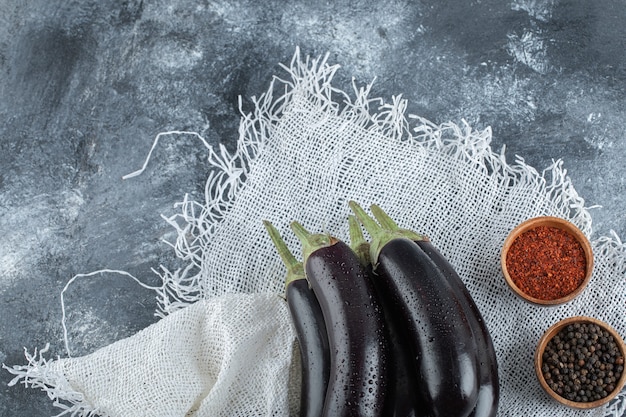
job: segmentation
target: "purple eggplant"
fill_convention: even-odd
[[[324,408],[322,415],[330,417],[363,417],[384,416],[388,379],[389,343],[382,308],[367,272],[352,249],[345,243],[331,236],[320,234],[311,234],[298,223],[292,222],[292,229],[303,245],[304,267],[306,276],[319,302],[327,328],[330,351],[331,370]]]
[[[354,202],[349,205],[372,238],[370,257],[379,283],[377,287],[398,326],[402,339],[406,340],[410,348],[417,384],[415,393],[427,409],[425,414],[430,416],[465,417],[470,416],[476,405],[480,381],[480,367],[474,335],[464,305],[466,301],[456,295],[444,273],[415,242],[426,238],[411,231],[400,229],[391,230],[381,227]]]
[[[269,221],[263,221],[268,233],[287,269],[285,285],[285,296],[299,346],[302,370],[300,405],[300,417],[318,417],[322,415],[330,371],[330,353],[327,332],[322,311],[315,295],[306,279],[302,263],[297,261],[288,248],[278,231]]]
[[[445,258],[441,254],[430,241],[421,241],[417,243],[421,248],[445,274],[448,278],[451,285],[458,292],[457,296],[465,301],[464,305],[470,309],[466,312],[469,319],[477,349],[478,358],[480,366],[480,384],[476,406],[470,417],[494,417],[497,413],[499,401],[499,379],[497,359],[492,339],[485,322],[479,310],[467,289],[456,272]]]
[[[477,352],[480,368],[480,383],[476,406],[470,417],[494,417],[497,413],[499,401],[499,379],[497,359],[492,339],[485,322],[479,310],[467,288],[448,260],[442,255],[429,239],[422,238],[415,241],[418,245],[443,273],[450,284],[457,298],[462,299],[465,312],[470,324],[477,348]],[[398,230],[399,226],[377,205],[372,205],[370,209],[375,218],[384,228],[391,230]]]
[[[425,417],[425,407],[420,401],[420,397],[415,395],[417,380],[411,362],[411,355],[407,341],[402,336],[402,331],[390,313],[392,306],[388,305],[385,298],[379,297],[383,309],[390,342],[389,380],[387,398],[385,407],[384,416],[393,417]],[[381,281],[373,277],[373,267],[370,261],[370,246],[364,237],[360,225],[355,216],[349,216],[350,245],[368,271],[376,290],[381,291],[379,287]]]

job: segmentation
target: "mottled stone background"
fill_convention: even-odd
[[[376,79],[371,94],[388,99],[401,93],[409,102],[409,111],[438,123],[467,121],[475,129],[493,128],[493,148],[505,146],[508,160],[519,155],[540,171],[561,158],[576,188],[592,209],[595,237],[614,231],[622,238],[626,237],[625,180],[626,120],[626,8],[623,0],[567,1],[554,0],[394,1],[192,1],[174,0],[118,1],[0,0],[0,363],[24,364],[23,348],[40,348],[50,341],[50,356],[65,355],[59,294],[72,275],[102,268],[124,269],[149,283],[158,281],[151,267],[177,265],[172,252],[162,241],[175,235],[159,215],[175,213],[173,206],[186,192],[200,197],[208,170],[202,145],[191,138],[169,138],[158,148],[145,174],[123,182],[120,177],[140,167],[157,133],[175,128],[197,131],[211,142],[232,148],[238,136],[238,96],[242,96],[244,110],[251,110],[251,97],[265,92],[274,74],[283,75],[279,63],[288,63],[298,45],[304,54],[329,56],[330,63],[341,65],[335,85],[348,90],[353,76],[359,86]],[[128,336],[156,321],[154,295],[128,279],[109,276],[77,282],[68,292],[68,322],[74,355],[84,354]],[[12,377],[0,370],[0,416],[49,416],[59,412],[41,391],[5,386]]]

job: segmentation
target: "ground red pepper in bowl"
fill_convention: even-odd
[[[530,302],[542,305],[550,305],[561,304],[574,298],[583,290],[590,278],[593,266],[593,254],[588,240],[582,232],[570,222],[559,218],[546,216],[531,219],[521,224],[510,233],[503,246],[501,264],[506,282],[517,295]]]

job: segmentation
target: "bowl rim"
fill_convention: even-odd
[[[564,327],[573,323],[593,323],[608,331],[614,338],[623,357],[626,357],[626,345],[623,339],[617,331],[607,323],[601,320],[592,317],[584,316],[573,316],[559,321],[548,328],[544,333],[537,344],[534,357],[534,366],[536,375],[539,382],[544,391],[552,398],[562,404],[571,408],[582,409],[587,409],[596,408],[607,403],[617,396],[622,390],[626,384],[626,371],[622,371],[620,379],[616,382],[615,389],[605,397],[599,400],[584,403],[569,400],[561,396],[550,388],[545,380],[541,369],[542,365],[542,355],[548,342]]]
[[[585,234],[575,225],[571,222],[563,218],[552,216],[538,216],[526,220],[519,224],[509,232],[502,246],[500,261],[502,271],[505,281],[514,294],[526,301],[541,306],[554,306],[566,303],[577,297],[587,286],[592,277],[594,265],[594,259],[593,250],[589,240]],[[570,233],[581,245],[585,254],[586,262],[585,278],[579,287],[570,293],[560,298],[554,299],[539,299],[525,293],[514,283],[507,269],[506,263],[508,251],[515,240],[520,234],[539,226],[553,226]]]

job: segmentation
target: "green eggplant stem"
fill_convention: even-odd
[[[349,201],[349,205],[356,217],[370,235],[372,239],[370,243],[370,260],[372,265],[376,266],[379,253],[386,244],[392,240],[398,238],[405,238],[414,241],[428,240],[429,239],[425,236],[410,230],[400,228],[379,206],[373,205],[369,208],[377,219],[375,220],[367,214],[359,204],[354,201]]]
[[[263,223],[279,255],[287,269],[287,273],[285,281],[285,287],[289,285],[292,282],[298,279],[305,279],[305,274],[303,266],[303,263],[298,261],[288,248],[285,242],[280,235],[279,231],[268,221],[264,219]]]
[[[400,229],[396,222],[385,212],[377,205],[373,204],[370,206],[370,210],[374,216],[374,218],[378,221],[382,228],[392,231],[396,231]]]
[[[348,202],[349,206],[359,221],[364,227],[370,235],[373,238],[383,232],[382,227],[377,224],[375,220],[370,217],[363,209],[359,204],[352,200]]]
[[[362,231],[361,226],[357,219],[354,215],[349,215],[348,218],[349,227],[350,245],[352,249],[355,253],[359,259],[362,265],[367,266],[370,262],[370,245],[366,240]]]
[[[321,248],[333,245],[338,240],[327,234],[312,234],[304,228],[301,224],[296,221],[290,223],[291,229],[302,244],[303,262],[305,264],[311,253]]]

